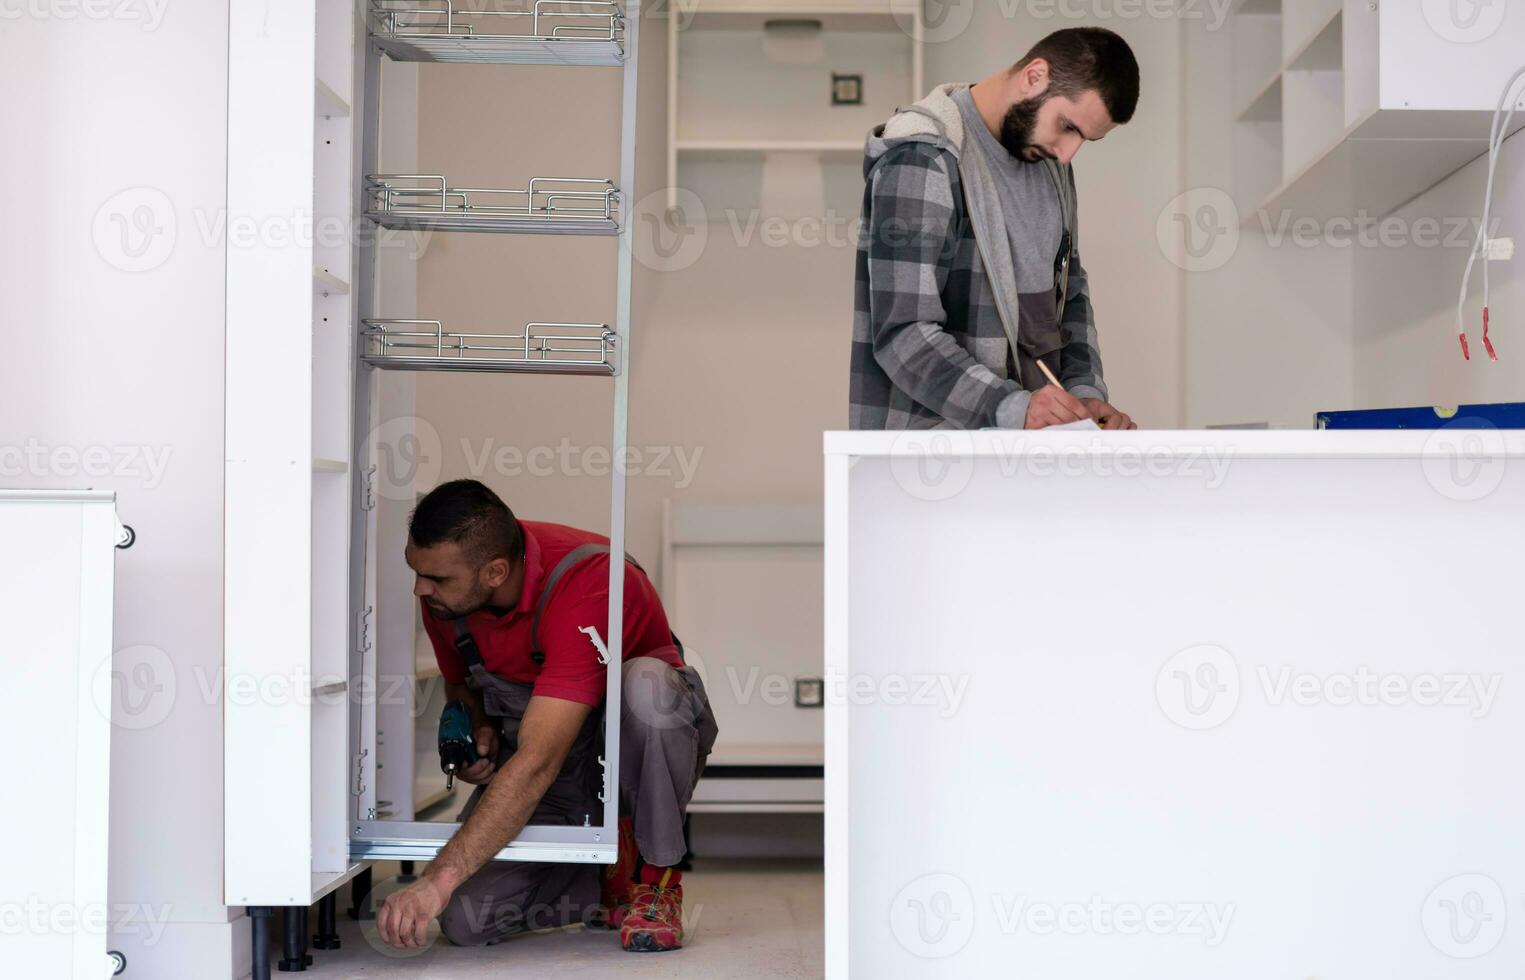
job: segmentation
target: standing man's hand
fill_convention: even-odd
[[[1103,399],[1081,399],[1089,417],[1094,419],[1101,428],[1108,430],[1126,430],[1137,429],[1136,423],[1126,414],[1116,409]]]
[[[1033,429],[1079,421],[1094,417],[1081,401],[1056,385],[1050,384],[1033,393],[1029,401],[1024,428]]]
[[[443,912],[452,893],[425,870],[419,879],[389,896],[376,916],[379,933],[384,942],[394,947],[404,949],[421,948],[426,944],[429,924]]]
[[[496,771],[496,762],[500,746],[497,728],[493,724],[479,724],[474,729],[473,735],[479,757],[477,761],[456,774],[456,779],[475,785],[485,785]]]

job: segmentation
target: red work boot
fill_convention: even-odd
[[[682,884],[667,886],[648,884],[635,884],[627,913],[623,916],[620,928],[622,945],[625,950],[633,952],[658,952],[681,948],[683,941],[682,904]]]
[[[616,863],[605,868],[601,880],[601,909],[590,924],[596,927],[613,929],[619,928],[628,908],[635,885],[634,874],[638,855],[631,818],[621,816],[618,822],[618,850]]]

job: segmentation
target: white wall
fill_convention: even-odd
[[[7,234],[0,236],[0,320],[6,354],[0,361],[2,485],[37,487],[90,487],[116,491],[120,519],[137,530],[137,544],[117,557],[109,893],[114,921],[108,945],[127,954],[134,976],[193,980],[232,975],[238,941],[222,902],[222,751],[221,710],[224,247],[214,230],[225,203],[226,7],[223,3],[104,7],[123,16],[92,19],[89,5],[11,5],[0,31],[0,131],[6,135]],[[44,800],[31,800],[24,785],[8,788],[5,807],[14,817],[52,819]],[[43,742],[4,750],[35,753],[37,765],[55,764]],[[0,902],[25,900],[0,888]],[[7,834],[24,847],[26,834]]]
[[[1490,264],[1492,336],[1501,360],[1493,364],[1483,353],[1481,327],[1481,262],[1474,270],[1465,321],[1473,357],[1464,362],[1456,336],[1455,307],[1465,262],[1481,214],[1487,159],[1478,159],[1394,215],[1417,230],[1420,219],[1435,219],[1443,230],[1440,245],[1423,245],[1418,239],[1401,247],[1361,249],[1354,258],[1354,407],[1370,408],[1525,401],[1525,256]],[[1494,215],[1500,236],[1525,239],[1525,138],[1517,135],[1505,143],[1496,178]],[[1465,221],[1467,235],[1452,234]]]
[[[1232,120],[1234,55],[1232,18],[1216,31],[1206,19],[1184,21],[1183,106],[1185,138],[1183,145],[1184,202],[1155,201],[1166,223],[1179,214],[1194,224],[1201,217],[1220,230],[1221,238],[1210,243],[1204,231],[1195,238],[1201,261],[1190,261],[1177,250],[1185,283],[1186,361],[1184,376],[1187,427],[1264,422],[1279,428],[1312,428],[1316,411],[1349,407],[1352,399],[1351,252],[1321,244],[1307,249],[1275,234],[1282,216],[1270,215],[1270,236],[1256,215],[1248,227],[1238,227],[1242,214],[1229,200],[1235,189]]]

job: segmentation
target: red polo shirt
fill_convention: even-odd
[[[525,578],[517,606],[501,617],[486,609],[471,614],[466,621],[488,671],[513,682],[534,684],[533,694],[595,705],[602,703],[606,690],[606,667],[599,662],[597,648],[580,627],[594,627],[607,645],[609,554],[587,556],[563,574],[554,587],[540,620],[539,647],[545,658],[542,666],[533,662],[531,629],[544,581],[566,553],[585,543],[609,544],[605,536],[557,524],[520,521],[525,541]],[[657,593],[646,574],[624,561],[623,658],[651,656],[677,667],[683,664]],[[455,646],[454,622],[438,619],[420,599],[424,626],[433,644],[440,670],[449,683],[462,683],[467,670]]]

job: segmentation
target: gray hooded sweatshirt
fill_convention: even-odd
[[[1046,383],[1037,362],[1044,361],[1075,397],[1107,398],[1086,279],[1076,248],[1074,183],[1070,168],[1049,160],[1030,165],[1013,160],[987,131],[974,131],[959,102],[968,100],[967,85],[944,85],[871,132],[865,148],[865,194],[858,254],[850,408],[853,429],[1022,427],[1032,392]],[[1055,208],[1034,206],[1031,213],[1009,215],[1005,210],[1023,199],[1002,189],[1028,166],[1043,166],[1055,188],[1063,245],[1053,248]],[[1054,251],[1053,291],[1020,287],[1035,282],[1034,257]]]

